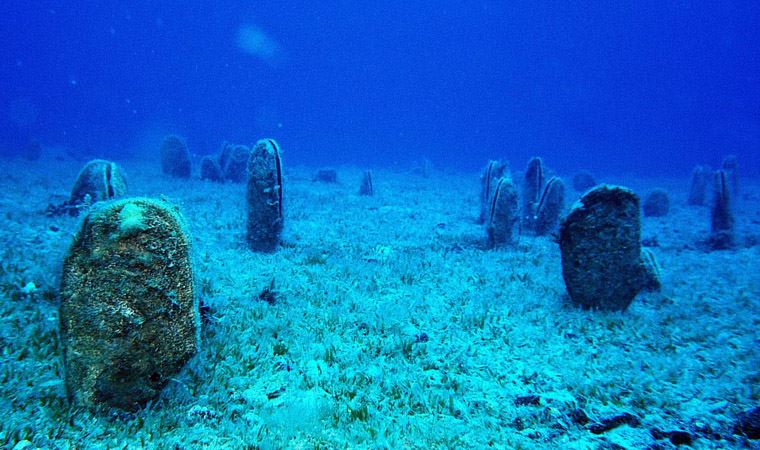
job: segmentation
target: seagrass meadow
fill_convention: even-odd
[[[625,312],[584,311],[568,301],[556,237],[519,235],[514,245],[487,249],[485,228],[477,223],[479,174],[432,170],[426,177],[409,170],[372,169],[374,196],[358,195],[365,167],[337,167],[338,183],[314,182],[315,167],[284,167],[284,230],[279,248],[273,253],[253,253],[246,244],[245,185],[165,177],[156,161],[117,160],[128,176],[129,195],[164,199],[178,206],[190,231],[196,290],[204,309],[200,350],[168,383],[158,398],[137,411],[78,409],[67,404],[60,357],[58,302],[61,264],[82,217],[45,215],[46,205],[64,202],[84,161],[62,158],[44,163],[10,158],[0,159],[0,359],[0,446],[12,449],[162,448],[169,449],[496,448],[655,449],[687,444],[694,448],[759,448],[758,443],[736,433],[737,417],[760,403],[760,182],[746,178],[735,204],[737,245],[730,250],[708,251],[701,243],[709,236],[709,207],[687,205],[689,178],[650,179],[595,175],[600,181],[628,186],[641,196],[659,187],[670,193],[670,211],[663,217],[642,217],[642,237],[662,268],[661,292],[640,294]],[[567,207],[581,194],[567,191]]]

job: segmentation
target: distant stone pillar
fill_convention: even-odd
[[[283,228],[282,179],[282,170],[279,146],[272,138],[258,141],[251,153],[248,162],[247,207],[247,238],[249,245],[254,251],[271,252],[275,250],[279,244],[281,232]]]

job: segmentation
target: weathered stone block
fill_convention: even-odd
[[[198,299],[195,294],[190,251],[191,241],[181,216],[175,207],[164,202],[142,198],[133,198],[96,204],[83,221],[64,262],[60,293],[60,327],[66,391],[73,405],[90,407],[102,404],[132,410],[155,398],[166,383],[197,351],[200,343],[200,319]]]
[[[74,204],[82,203],[89,195],[89,201],[93,202],[117,198],[126,195],[127,191],[127,181],[126,176],[122,169],[115,163],[109,161],[97,159],[90,161],[83,167],[78,176],[72,189],[69,203]]]
[[[492,198],[490,212],[487,223],[488,244],[490,248],[512,243],[513,239],[513,231],[515,226],[519,221],[518,198],[517,190],[510,179],[503,177],[496,184]]]
[[[481,207],[479,219],[479,223],[486,223],[489,217],[492,205],[492,198],[497,184],[502,177],[510,178],[509,172],[509,168],[506,162],[499,160],[491,160],[485,168],[481,178],[481,190],[480,197]]]
[[[160,156],[162,172],[167,175],[178,178],[189,178],[191,175],[191,162],[189,152],[185,143],[179,136],[171,135],[164,138],[160,147]]]
[[[270,252],[275,250],[279,244],[281,232],[283,228],[283,211],[282,170],[279,147],[275,141],[271,139],[259,140],[250,155],[248,164],[247,207],[247,239],[251,248],[256,251]]]
[[[616,186],[601,185],[587,192],[573,207],[560,226],[560,243],[563,277],[572,301],[585,308],[608,310],[625,310],[640,291],[654,284],[642,258],[640,232],[640,209],[638,196],[628,189]]]

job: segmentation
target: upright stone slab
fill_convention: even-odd
[[[625,310],[640,290],[651,284],[647,268],[642,260],[640,238],[640,209],[638,196],[628,189],[616,186],[601,185],[587,192],[573,207],[560,226],[560,242],[563,276],[572,301],[582,307],[605,310]]]
[[[205,156],[201,161],[200,176],[202,180],[208,180],[214,182],[221,182],[224,180],[222,171],[215,157],[209,156]]]
[[[246,181],[247,173],[247,166],[251,151],[248,146],[236,144],[232,144],[226,143],[219,160],[225,162],[221,166],[223,177],[225,180],[237,183],[242,183]]]
[[[670,201],[668,191],[658,188],[651,191],[645,198],[642,207],[643,212],[645,217],[660,217],[665,216],[669,213]]]
[[[374,186],[373,182],[372,171],[366,170],[363,174],[362,180],[360,185],[359,194],[361,196],[374,196]]]
[[[712,172],[707,166],[698,165],[693,169],[688,199],[688,204],[700,206],[705,204],[706,197],[708,189],[709,188],[712,176]]]
[[[739,192],[739,168],[738,159],[736,155],[730,155],[725,157],[721,165],[721,170],[725,172],[732,195],[738,196]]]
[[[115,162],[97,159],[88,162],[81,170],[73,186],[69,202],[71,204],[78,204],[84,202],[88,195],[91,202],[113,199],[126,195],[127,191],[127,181],[126,176],[123,171]]]
[[[644,272],[642,284],[642,290],[652,292],[661,290],[661,269],[654,254],[650,249],[642,248],[641,251],[641,257],[644,269]]]
[[[735,232],[734,227],[735,221],[732,209],[732,199],[729,175],[724,170],[720,170],[715,173],[714,195],[711,213],[711,232],[709,240],[710,247],[715,250],[727,249],[732,248],[735,244]]]
[[[142,198],[132,198],[96,204],[83,221],[64,262],[60,293],[60,329],[66,390],[73,405],[89,407],[102,404],[132,410],[155,398],[170,378],[197,352],[200,341],[200,320],[198,299],[195,295],[190,250],[191,241],[182,218],[175,207],[164,202]]]
[[[160,147],[160,155],[162,172],[167,175],[178,178],[189,178],[191,174],[191,165],[190,154],[184,141],[179,136],[171,135],[164,138]]]
[[[516,189],[510,178],[502,177],[497,181],[492,197],[490,211],[486,229],[488,237],[488,245],[492,248],[512,243],[513,239],[513,232],[515,225],[519,222],[518,201],[518,195]]]
[[[530,159],[523,178],[522,203],[522,225],[525,230],[535,231],[536,211],[544,186],[545,180],[543,160],[539,157],[534,157]]]
[[[485,168],[481,177],[481,190],[480,197],[481,207],[479,219],[479,223],[486,223],[490,214],[492,203],[492,198],[497,184],[502,177],[510,178],[508,165],[505,161],[497,160],[490,160]]]
[[[250,155],[248,163],[247,204],[247,238],[249,245],[254,251],[271,252],[277,248],[283,227],[282,182],[282,172],[279,145],[272,139],[259,140]]]
[[[223,141],[222,145],[219,153],[217,159],[219,166],[223,170],[226,166],[232,155],[232,152],[235,145],[227,141]],[[246,168],[247,171],[247,165]]]
[[[541,197],[537,206],[534,220],[535,232],[538,235],[546,235],[556,231],[560,215],[565,206],[564,194],[565,190],[564,183],[560,177],[552,177],[546,184],[543,190]]]

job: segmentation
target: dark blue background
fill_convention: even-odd
[[[502,157],[521,168],[531,154],[543,155],[550,166],[567,171],[582,167],[598,171],[687,174],[696,163],[718,164],[723,154],[736,153],[746,171],[760,172],[760,2],[666,1],[606,2],[387,1],[137,2],[11,1],[0,5],[0,49],[1,53],[0,146],[12,153],[29,138],[117,158],[119,152],[155,152],[162,134],[175,131],[187,137],[191,150],[202,155],[216,151],[223,139],[246,143],[268,135],[280,141],[289,164],[407,165],[424,155],[439,166],[481,167],[487,158]],[[259,27],[280,45],[273,58],[263,59],[242,51],[235,40],[240,27],[248,25]]]

